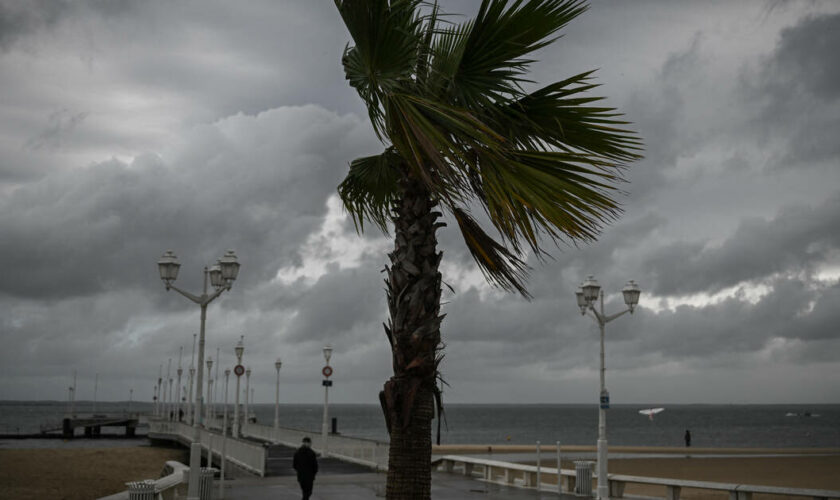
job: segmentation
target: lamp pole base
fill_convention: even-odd
[[[202,451],[200,442],[196,440],[190,444],[190,464],[187,500],[199,500],[200,496],[199,489],[201,458]]]
[[[597,465],[597,471],[598,475],[597,484],[597,498],[600,500],[609,500],[609,487],[607,475],[607,439],[599,439],[597,442],[597,452],[598,456]]]

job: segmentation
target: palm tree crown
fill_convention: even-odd
[[[346,48],[342,60],[347,80],[365,102],[375,132],[387,147],[381,154],[355,159],[338,191],[360,232],[368,222],[386,231],[401,193],[400,179],[407,176],[419,180],[437,204],[455,219],[471,253],[490,283],[528,296],[524,283],[528,268],[520,257],[527,246],[539,257],[545,254],[542,241],[588,241],[596,238],[604,224],[616,218],[621,208],[614,199],[624,164],[640,157],[641,141],[627,129],[613,108],[594,105],[602,98],[587,95],[594,85],[591,71],[528,92],[533,83],[526,78],[533,52],[556,41],[558,31],[588,8],[581,0],[483,0],[474,19],[459,23],[450,22],[435,3],[427,7],[419,0],[334,0],[355,44]],[[489,235],[470,213],[479,206],[501,236],[498,240]]]

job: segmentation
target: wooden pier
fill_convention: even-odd
[[[77,416],[63,418],[60,424],[49,426],[42,426],[41,430],[41,434],[47,434],[55,432],[61,432],[62,438],[69,439],[75,437],[77,428],[84,428],[84,437],[93,438],[100,437],[101,433],[102,427],[125,427],[125,437],[134,437],[136,433],[136,429],[140,422],[140,416],[137,414],[120,414],[116,415],[95,414],[91,415]]]

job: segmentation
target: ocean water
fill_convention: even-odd
[[[607,413],[608,442],[614,446],[682,446],[685,429],[691,429],[693,447],[823,447],[840,448],[840,405],[614,405]],[[545,444],[594,445],[597,435],[598,410],[596,405],[481,405],[453,404],[446,407],[445,423],[441,427],[441,444],[533,444],[538,440]],[[7,402],[0,402],[0,434],[37,433],[41,424],[59,422],[68,408],[64,402]],[[338,432],[350,436],[386,440],[387,434],[379,405],[339,405],[330,405],[330,417],[337,418]],[[280,405],[280,425],[318,433],[321,427],[322,405]],[[273,425],[274,404],[258,404],[250,406],[259,423]],[[119,413],[129,411],[128,402],[98,402],[97,413]],[[637,411],[650,406],[664,406],[665,410],[651,421]],[[139,445],[143,440],[100,439],[103,446]],[[33,439],[13,446],[42,447],[62,441]],[[76,413],[92,413],[92,402],[76,402]],[[130,411],[151,412],[152,404],[133,402]],[[103,428],[103,434],[119,434],[122,430]],[[91,440],[75,440],[70,446],[83,446]],[[0,447],[10,447],[13,440],[0,440]],[[433,440],[437,424],[436,420],[433,424]]]

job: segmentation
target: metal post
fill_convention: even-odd
[[[160,417],[162,412],[160,407],[162,391],[161,392],[162,376],[162,362],[159,366],[159,374],[157,386],[157,391],[155,396],[156,398],[155,403],[156,401],[155,408],[155,416]]]
[[[97,402],[98,380],[98,373],[96,373],[95,376],[94,396],[93,401],[93,413],[96,414],[97,410]]]
[[[188,421],[191,425],[195,425],[194,410],[193,389],[195,369],[194,364],[196,342],[196,338],[197,334],[194,334],[194,339],[190,366],[189,371],[189,383],[188,410]]]
[[[249,398],[250,392],[249,385],[251,370],[249,366],[246,370],[246,384],[245,393],[244,416],[244,423],[247,425],[249,422]]]
[[[557,474],[557,490],[558,494],[562,494],[562,485],[561,462],[561,445],[559,439],[556,443],[556,452]]]
[[[167,380],[169,381],[169,385],[167,395],[165,401],[165,418],[170,421],[172,420],[172,383],[171,370],[172,360],[170,357],[168,360],[167,375]]]
[[[71,407],[70,412],[71,416],[75,417],[75,395],[76,391],[77,373],[74,369],[73,384],[71,394],[72,394],[71,401]]]
[[[608,453],[606,431],[606,411],[601,403],[599,398],[599,435],[597,443],[598,465],[598,472],[597,493],[599,499],[604,500],[609,499],[609,492],[607,476],[608,472]],[[604,293],[601,289],[600,296],[600,315],[598,319],[600,330],[600,395],[606,394],[605,379],[605,336]]]
[[[541,444],[539,440],[536,443],[536,489],[539,491],[541,484]]]
[[[175,420],[180,422],[180,415],[182,411],[181,390],[181,377],[183,372],[182,365],[183,346],[179,346],[179,355],[178,368],[176,372],[177,374],[176,399],[176,408],[175,413],[176,417]]]
[[[220,358],[220,349],[218,346],[217,348],[216,365],[213,384],[213,395],[212,399],[213,403],[212,408],[212,420],[213,422],[217,421],[217,403],[218,381]]]
[[[280,371],[280,365],[276,363],[276,370],[277,374],[276,379],[276,385],[275,406],[274,423],[275,437],[279,429],[279,393]]]
[[[219,495],[220,500],[224,498],[225,465],[226,459],[226,451],[228,412],[227,413],[228,405],[228,385],[230,372],[228,368],[225,373],[224,407],[223,410],[223,421],[222,440],[220,472]]]
[[[236,392],[234,412],[234,417],[233,436],[237,438],[240,436],[239,425],[239,415],[240,393],[240,382],[241,376],[237,374],[236,381]]]
[[[133,388],[130,388],[129,399],[128,410],[129,416],[131,413],[133,398]]]
[[[323,415],[322,426],[322,455],[327,457],[327,447],[328,425],[328,391],[329,387],[326,383],[324,386],[325,394]]]
[[[203,375],[206,317],[207,303],[203,301],[201,304],[201,316],[199,338],[199,344],[197,365],[196,392],[196,413],[193,428],[193,439],[190,448],[190,463],[189,478],[187,500],[199,500],[199,481],[201,458],[200,430],[203,425],[203,400],[201,388],[203,383]],[[204,272],[204,278],[203,297],[206,297],[207,291],[208,270],[205,265]]]

